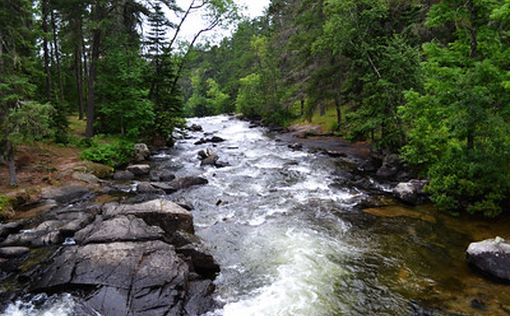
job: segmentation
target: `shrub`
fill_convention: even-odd
[[[114,140],[113,142],[105,143],[99,142],[96,137],[95,139],[93,139],[89,148],[84,150],[81,155],[81,159],[99,163],[104,164],[110,166],[114,168],[118,168],[127,165],[131,160],[133,156],[134,147],[134,143],[129,141],[121,140]]]

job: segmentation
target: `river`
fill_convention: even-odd
[[[225,115],[209,118],[191,119],[190,123],[200,124],[205,132],[227,139],[221,144],[193,145],[197,140],[204,136],[203,132],[191,133],[192,138],[178,141],[175,148],[154,157],[159,168],[173,169],[178,176],[199,175],[209,179],[208,185],[176,193],[169,199],[183,199],[192,204],[197,233],[206,243],[223,269],[217,280],[217,299],[222,307],[206,316],[280,316],[301,315],[305,316],[348,315],[449,315],[453,313],[468,315],[507,315],[510,311],[510,287],[486,280],[469,270],[464,261],[464,249],[473,239],[492,237],[493,230],[508,238],[508,222],[492,225],[485,222],[451,218],[428,207],[411,209],[399,205],[363,211],[357,205],[367,195],[359,188],[338,186],[340,164],[336,159],[324,155],[292,150],[261,128],[249,128],[249,123]],[[223,168],[201,167],[196,152],[210,147],[232,166]]]

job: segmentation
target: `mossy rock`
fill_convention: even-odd
[[[103,179],[111,177],[114,171],[112,167],[105,165],[88,161],[84,163],[86,167],[88,172],[94,175],[99,178]]]

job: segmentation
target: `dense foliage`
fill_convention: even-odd
[[[44,138],[65,144],[72,140],[68,134],[68,116],[76,113],[80,119],[86,119],[86,138],[92,138],[97,132],[131,140],[147,140],[159,145],[165,145],[170,142],[173,129],[183,124],[183,103],[178,82],[191,50],[200,36],[218,26],[227,24],[235,18],[237,9],[232,0],[190,0],[188,8],[180,8],[174,0],[15,0],[0,2],[0,145],[1,161],[7,160],[10,174],[10,183],[16,186],[15,167],[15,148],[17,144]],[[85,158],[110,164],[124,164],[123,153],[113,162],[114,152],[120,152],[124,146],[93,145],[84,155]],[[182,43],[179,50],[175,49],[183,25],[189,16],[202,12],[208,25],[198,30],[190,43]],[[211,86],[210,93],[215,105],[223,110],[224,98],[216,86]],[[176,16],[177,23],[170,23],[169,16]]]
[[[330,129],[350,139],[371,141],[376,149],[384,153],[397,152],[411,165],[415,166],[429,181],[427,189],[439,207],[452,211],[465,210],[490,216],[498,215],[508,207],[510,192],[510,96],[509,90],[510,45],[509,38],[510,6],[508,1],[474,0],[439,0],[435,1],[413,0],[272,0],[265,16],[241,23],[233,36],[214,46],[195,48],[194,59],[189,68],[192,80],[182,82],[189,109],[201,109],[190,114],[207,115],[218,112],[208,99],[206,82],[216,82],[218,90],[226,92],[237,111],[250,118],[260,118],[267,123],[286,124],[293,121],[309,120],[315,115],[324,115],[329,108],[335,108],[337,121]]]

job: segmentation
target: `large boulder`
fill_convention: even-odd
[[[496,239],[490,239],[479,242],[475,242],[470,244],[466,252],[468,263],[482,273],[489,276],[506,282],[510,282],[510,243],[499,237],[494,238]]]
[[[163,239],[164,230],[157,226],[149,226],[141,219],[131,215],[126,216],[120,216],[103,221],[99,221],[90,225],[79,231],[75,234],[74,238],[78,244],[103,243],[107,243],[127,241],[144,241],[159,240]]]
[[[147,224],[161,227],[164,231],[170,235],[173,235],[176,231],[181,230],[190,233],[194,233],[193,219],[191,212],[170,201],[161,199],[151,201],[138,204],[128,205],[124,205],[112,204],[105,206],[105,217],[109,218],[120,215],[132,215],[143,219]]]
[[[131,165],[127,167],[127,170],[132,173],[136,176],[145,176],[150,174],[150,169],[151,171],[150,165],[146,164],[140,164],[136,165]]]
[[[407,203],[415,205],[427,201],[427,196],[424,190],[425,185],[426,187],[427,181],[425,180],[412,180],[408,182],[403,182],[398,184],[393,188],[392,192],[395,197],[400,200]]]
[[[147,145],[142,143],[140,143],[134,145],[134,158],[135,162],[143,162],[148,160],[150,156],[150,151]]]
[[[88,288],[90,292],[87,296],[87,303],[102,315],[182,315],[186,304],[187,289],[189,288],[189,267],[175,252],[174,247],[161,241],[150,241],[146,242],[134,242],[90,244],[84,246],[64,247],[60,254],[56,255],[47,269],[40,272],[36,277],[32,286],[33,291],[47,291],[57,288],[83,290]]]
[[[47,188],[43,189],[42,194],[43,199],[50,199],[62,204],[66,204],[74,202],[78,200],[84,199],[91,194],[91,190],[88,187],[76,185],[71,185],[57,188]]]

